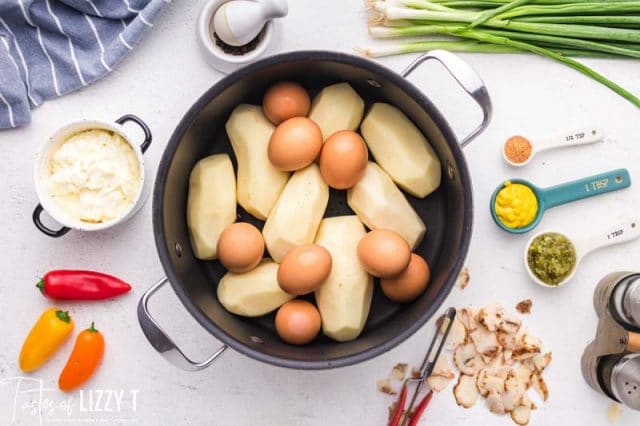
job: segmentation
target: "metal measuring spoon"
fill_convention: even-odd
[[[495,222],[499,227],[508,232],[516,234],[520,234],[528,232],[537,226],[540,222],[545,211],[554,207],[571,202],[626,188],[631,185],[631,181],[629,173],[627,169],[618,169],[608,172],[595,175],[578,180],[562,184],[547,188],[540,188],[528,181],[520,179],[512,179],[508,182],[522,184],[529,187],[533,192],[537,200],[538,208],[535,218],[530,224],[524,227],[516,228],[510,228],[501,222],[495,210],[495,206],[496,198],[499,192],[505,185],[503,183],[497,187],[492,196],[490,203],[490,211]]]
[[[554,149],[564,147],[590,144],[603,141],[603,132],[599,129],[590,127],[586,128],[576,129],[571,131],[546,137],[532,142],[527,138],[516,136],[525,139],[531,146],[531,152],[529,156],[525,161],[518,163],[509,160],[506,153],[506,146],[509,141],[506,142],[502,152],[505,162],[514,167],[521,167],[529,163],[536,154],[546,150]]]
[[[578,266],[584,257],[593,251],[606,247],[631,241],[640,237],[640,218],[636,217],[628,217],[618,221],[616,225],[603,230],[578,237],[572,237],[561,232],[555,231],[546,231],[538,233],[531,238],[527,244],[524,253],[524,258],[525,268],[533,281],[544,287],[560,287],[573,278]],[[528,260],[528,255],[529,249],[535,238],[548,233],[556,233],[564,236],[570,241],[574,248],[576,258],[574,266],[571,272],[562,281],[557,284],[547,284],[536,276],[531,269]]]

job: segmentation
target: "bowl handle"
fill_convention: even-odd
[[[464,147],[487,128],[492,116],[492,104],[485,85],[481,78],[473,68],[459,57],[447,51],[441,50],[434,50],[420,56],[403,71],[401,75],[406,78],[418,67],[427,60],[434,59],[440,62],[454,78],[458,83],[473,99],[481,108],[483,115],[483,119],[480,125],[476,128],[460,142],[460,146]]]
[[[136,123],[143,130],[145,138],[143,142],[140,147],[142,153],[144,153],[149,147],[152,141],[152,134],[150,129],[144,121],[138,117],[132,114],[127,114],[115,120],[116,123],[122,125],[125,123],[130,121]]]
[[[143,332],[156,351],[172,364],[177,367],[187,371],[199,371],[209,366],[221,356],[228,347],[225,345],[221,346],[213,355],[201,362],[197,362],[193,361],[182,352],[151,315],[148,309],[148,304],[150,297],[164,285],[168,282],[168,278],[164,277],[155,284],[144,293],[138,304],[137,312],[138,320]]]
[[[32,217],[35,226],[43,233],[48,236],[55,238],[61,237],[71,230],[70,228],[62,226],[59,230],[53,230],[47,227],[41,220],[41,215],[44,209],[40,203],[35,208]]]

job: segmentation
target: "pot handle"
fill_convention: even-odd
[[[51,229],[44,224],[41,219],[41,215],[44,210],[43,206],[39,203],[35,208],[32,215],[32,219],[36,228],[46,235],[50,237],[56,238],[61,237],[70,231],[70,228],[64,226],[57,230]]]
[[[137,313],[139,323],[143,332],[154,349],[168,361],[175,366],[186,371],[199,371],[209,366],[221,356],[228,347],[225,345],[221,346],[213,355],[201,362],[197,362],[193,361],[185,355],[159,325],[151,315],[148,309],[148,304],[150,297],[169,281],[164,277],[155,284],[144,293],[138,304]]]
[[[135,115],[131,114],[127,114],[115,120],[116,123],[122,125],[125,123],[130,121],[136,123],[142,130],[144,134],[145,138],[143,142],[140,147],[142,153],[145,153],[151,144],[152,140],[152,134],[150,129],[146,123],[141,119]]]
[[[492,104],[488,92],[484,83],[475,70],[458,56],[443,50],[434,50],[420,56],[405,69],[401,75],[406,78],[418,67],[427,60],[434,59],[440,62],[454,78],[458,83],[473,99],[482,109],[483,119],[480,125],[476,128],[460,142],[461,147],[464,147],[479,135],[488,125],[492,116]]]

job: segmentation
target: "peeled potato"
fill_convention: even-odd
[[[357,338],[363,329],[369,313],[373,291],[373,278],[368,275],[359,262],[357,254],[357,245],[366,232],[364,226],[357,216],[340,216],[322,219],[315,242],[328,250],[332,257],[332,269],[330,275],[319,289],[315,293],[316,301],[321,315],[324,334],[337,341],[348,341]]]
[[[238,162],[237,193],[238,203],[251,214],[261,220],[265,220],[269,215],[288,179],[290,173],[277,170],[269,161],[267,153],[270,137],[274,130],[274,126],[264,115],[260,106],[242,104],[234,109],[226,124],[226,130]]]
[[[441,181],[441,166],[438,156],[420,130],[397,108],[385,103],[375,103],[366,115],[361,126],[361,132],[373,156],[382,169],[386,171],[397,185],[412,195],[423,198],[438,188]]]
[[[385,229],[394,231],[403,236],[413,250],[420,244],[426,231],[425,225],[409,203],[402,192],[398,189],[389,176],[375,163],[369,162],[363,176],[358,183],[347,192],[347,198],[348,204],[369,229]]]
[[[319,225],[325,211],[329,197],[328,185],[324,182],[317,164],[312,164],[294,173],[286,185],[265,224],[263,230],[264,239],[269,253],[274,260],[279,263],[291,249],[297,246],[313,242]]]
[[[362,99],[348,83],[339,83],[324,88],[314,99],[311,108],[309,118],[317,123],[322,132],[323,140],[325,140],[334,133],[340,130],[356,130],[359,126],[364,113],[364,102]]]
[[[255,268],[248,272],[242,273],[235,273],[229,272],[220,280],[217,290],[217,297],[221,304],[230,312],[241,316],[254,317],[263,315],[273,311],[295,297],[284,292],[280,287],[277,280],[278,264],[269,259],[265,259]]]
[[[234,170],[229,156],[224,153],[207,157],[197,162],[190,175],[187,208],[187,222],[189,230],[192,248],[197,258],[209,260],[217,258],[217,245],[220,235],[225,228],[236,220],[236,184]]]

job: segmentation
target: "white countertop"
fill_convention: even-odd
[[[31,223],[31,213],[37,201],[31,179],[32,163],[37,147],[60,125],[83,116],[111,120],[129,112],[140,116],[150,125],[155,139],[146,156],[150,170],[155,172],[163,147],[181,117],[198,96],[221,77],[201,59],[193,32],[200,1],[174,1],[134,52],[108,77],[84,90],[44,104],[34,112],[32,124],[24,129],[0,132],[0,142],[4,161],[0,162],[0,227],[3,231],[0,294],[0,390],[0,424],[27,425],[94,418],[94,422],[136,421],[140,424],[245,425],[384,425],[391,398],[376,391],[376,380],[385,377],[396,362],[419,363],[434,327],[431,323],[395,349],[371,361],[343,369],[315,372],[288,370],[265,365],[230,350],[209,369],[196,373],[183,372],[166,363],[148,344],[137,323],[135,308],[140,295],[164,274],[153,241],[150,202],[135,219],[111,231],[93,235],[72,232],[57,240],[42,235]],[[570,285],[553,291],[534,286],[525,276],[520,253],[528,236],[514,237],[499,230],[490,219],[487,206],[491,192],[501,180],[515,175],[545,186],[621,167],[628,167],[634,179],[640,179],[640,124],[638,109],[581,74],[540,57],[520,55],[462,55],[482,75],[492,97],[495,113],[490,128],[465,150],[473,177],[476,207],[474,236],[467,262],[472,281],[465,291],[454,290],[445,305],[466,306],[498,301],[511,309],[523,298],[534,300],[533,313],[525,319],[532,333],[540,336],[555,360],[545,374],[551,399],[532,414],[532,425],[606,425],[609,400],[591,390],[581,377],[579,360],[583,350],[595,333],[596,318],[591,301],[596,282],[609,271],[640,269],[638,243],[611,248],[588,256]],[[83,402],[73,393],[68,414],[59,407],[70,398],[55,391],[42,393],[42,416],[34,415],[23,404],[38,399],[38,393],[16,393],[17,360],[22,341],[34,321],[50,303],[32,288],[41,274],[53,268],[89,268],[114,274],[135,284],[131,295],[104,303],[60,304],[72,311],[79,330],[93,320],[107,338],[105,361],[87,389],[93,389],[94,405],[91,411],[86,391]],[[357,0],[290,1],[290,14],[285,20],[284,50],[327,49],[351,52],[354,46],[369,43],[362,2]],[[584,124],[602,126],[607,136],[607,143],[542,155],[523,170],[510,169],[500,160],[500,148],[506,137],[518,132],[532,137]],[[624,213],[639,213],[640,183],[635,182],[632,188],[546,213],[542,227],[577,230],[600,226]],[[474,126],[480,115],[438,64],[428,64],[414,77],[462,135]],[[152,301],[152,310],[177,342],[195,358],[202,358],[220,345],[193,321],[168,287]],[[456,407],[450,388],[434,399],[426,414],[429,425],[510,425],[512,420],[491,415],[479,402],[471,411]],[[640,91],[639,61],[588,60],[584,61],[638,95]],[[42,380],[43,388],[56,388],[57,377],[75,340],[71,338],[62,351],[31,377]],[[98,390],[124,391],[119,412],[112,398],[108,406],[97,402]],[[638,424],[640,414],[624,408],[617,425]],[[414,57],[406,56],[381,61],[398,72]],[[22,391],[40,384],[23,382]]]

